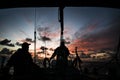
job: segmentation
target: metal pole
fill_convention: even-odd
[[[61,42],[64,38],[63,37],[64,25],[64,17],[63,12],[64,6],[60,6],[59,9],[59,19],[60,17],[59,21],[61,25],[61,29],[60,40],[60,45],[61,43]]]
[[[35,9],[35,17],[34,30],[34,61],[36,64],[36,7]]]

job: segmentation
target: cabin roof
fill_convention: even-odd
[[[0,4],[0,8],[3,9],[4,8],[8,8],[23,7],[58,7],[62,5],[62,6],[71,7],[105,7],[116,8],[120,8],[119,3],[119,2],[115,0],[111,0],[107,1],[108,0],[104,1],[106,0],[1,0]]]

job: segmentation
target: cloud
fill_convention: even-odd
[[[116,42],[118,38],[119,34],[120,35],[119,31],[120,33],[120,27],[119,27],[120,25],[119,20],[120,22],[120,17],[118,20],[118,18],[115,20],[111,20],[110,23],[109,23],[106,25],[105,25],[101,23],[97,24],[99,23],[94,23],[88,24],[88,26],[80,28],[75,34],[76,37],[70,45],[69,47],[73,50],[75,48],[70,47],[72,46],[76,47],[75,46],[79,47],[80,50],[91,50],[89,49],[94,50],[99,50],[105,48],[115,48],[115,47],[118,42]],[[101,25],[103,26],[100,26]]]
[[[10,49],[4,48],[0,51],[0,54],[12,54],[12,51],[8,50]]]
[[[22,46],[22,43],[18,42],[14,43],[18,46]]]
[[[30,44],[35,42],[33,41],[35,40],[33,40],[30,38],[27,38],[20,40],[14,44],[21,47],[22,45],[22,43],[26,42]]]
[[[16,46],[12,43],[8,43],[10,44],[8,44],[6,45],[10,47],[14,47]]]
[[[82,39],[87,38],[90,34],[94,34],[94,32],[98,30],[100,27],[99,28],[100,23],[95,21],[91,21],[84,26],[85,27],[80,27],[80,30],[79,28],[77,32],[76,30],[75,37],[77,38],[81,38]]]
[[[5,39],[1,41],[0,42],[1,45],[6,45],[11,42],[11,40]]]
[[[39,36],[41,37],[37,39],[39,40],[46,41],[50,41],[52,40],[48,37],[44,36]]]
[[[37,30],[39,34],[39,36],[49,36],[50,31],[51,33],[51,28],[49,27],[39,27]]]
[[[59,30],[54,27],[50,27],[48,26],[46,27],[39,27],[37,30],[40,38],[38,38],[39,40],[46,41],[51,41],[51,39],[56,38],[60,35],[60,31],[57,31]]]
[[[30,38],[26,38],[22,40],[20,41],[22,42],[26,42],[31,43],[35,42]]]
[[[29,42],[33,43],[34,41],[30,38],[26,38],[26,41]]]
[[[10,44],[11,40],[5,39],[1,41],[0,40],[0,45],[3,45],[11,47],[15,47],[16,46],[12,43],[11,42]]]
[[[26,42],[32,44],[30,43],[35,43],[33,42],[35,41],[30,38],[24,38],[26,39],[19,40],[19,41],[15,43],[15,45],[20,46],[22,46],[22,43]]]
[[[40,27],[36,30],[39,32],[40,39],[39,37],[38,40],[46,41],[50,41],[52,40],[48,37],[50,33],[50,27]]]
[[[48,27],[40,27],[36,30],[39,32],[46,32],[44,31],[50,32],[50,29],[52,28]]]
[[[41,46],[40,49],[44,50],[48,50],[48,48],[44,46]]]

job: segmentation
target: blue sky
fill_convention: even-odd
[[[112,48],[116,45],[115,40],[116,42],[120,29],[120,22],[119,24],[120,18],[120,10],[118,9],[113,8],[95,7],[65,7],[64,10],[64,29],[65,27],[64,33],[64,37],[66,41],[70,42],[70,44],[67,44],[70,50],[73,50],[75,46],[78,46],[80,50],[81,49],[91,49]],[[32,39],[33,42],[34,38],[34,34],[35,18],[35,8],[9,8],[7,9],[0,9],[0,41],[4,40],[5,39],[11,40],[11,43],[15,44],[17,42],[22,42],[26,41],[26,38],[28,38]],[[37,48],[39,48],[42,46],[47,46],[49,48],[57,48],[55,47],[59,46],[60,30],[60,24],[58,20],[58,8],[56,7],[37,7],[36,10],[36,18],[37,44]],[[4,48],[5,47],[12,49],[17,49],[18,47],[16,44],[15,47],[12,47],[4,45],[0,45],[0,50]],[[46,45],[45,44],[42,40],[38,40],[38,38],[43,38],[41,37],[45,36],[49,38],[51,40],[46,41]],[[32,50],[34,46],[32,42],[30,47]],[[95,47],[98,46],[98,48]]]

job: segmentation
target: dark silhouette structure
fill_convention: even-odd
[[[43,64],[44,68],[49,68],[50,66],[50,62],[48,58],[46,58],[43,60]]]
[[[50,59],[50,60],[56,56],[57,56],[56,59],[56,68],[59,69],[65,69],[68,65],[68,58],[69,54],[70,54],[68,49],[65,45],[64,41],[62,41],[59,47],[56,48],[53,54]]]
[[[5,1],[7,0],[0,2],[1,6],[0,8],[5,8],[22,7],[27,7],[25,6],[30,7],[60,7],[62,5],[66,7],[72,7],[70,6],[77,7],[88,6],[92,7],[90,6],[101,7],[105,7],[118,8],[119,10],[119,6],[115,4],[119,2],[115,1],[107,1],[105,2],[104,0],[96,1],[98,0],[94,1],[91,0],[86,2],[86,0],[79,0],[81,1],[73,0],[46,0],[48,1],[44,0],[37,1],[29,0],[29,1],[27,0],[26,2],[22,0],[21,2],[21,0],[17,1],[10,1],[12,0],[8,1],[9,0]],[[35,66],[29,53],[27,50],[26,51],[22,49],[18,49],[11,57],[7,64],[5,68],[5,71],[9,71],[12,66],[14,67],[14,75],[22,75],[27,74],[27,75],[34,71],[38,71],[36,70],[31,70],[33,69],[31,65],[34,65],[34,67],[38,67],[36,66]],[[64,47],[61,47],[61,46],[57,48],[56,49],[54,53],[51,58],[51,59],[57,55],[57,62],[56,66],[60,68],[61,69],[63,69],[66,64],[67,66],[67,58],[68,54],[65,54],[68,52],[69,53],[68,49]],[[81,78],[80,76],[81,75],[77,75],[80,77],[79,79],[74,79],[77,77],[73,77],[75,74],[74,75],[70,75],[69,78],[70,79],[64,79],[64,80],[92,80],[94,79],[88,78],[86,76],[82,79]],[[112,78],[110,78],[114,75],[112,74],[116,75],[114,73],[114,67],[112,67],[113,69],[110,68],[110,76],[111,76],[108,80],[110,79],[113,80],[113,79],[116,80],[115,78],[116,76]],[[62,28],[61,31],[61,35],[63,35],[63,30],[64,30],[63,25],[63,20],[61,19],[60,22],[61,22],[61,28]],[[46,80],[54,80],[56,79],[50,78],[52,76],[47,75],[46,78],[47,78]],[[87,74],[88,72],[89,74],[87,67],[86,67],[84,72]],[[70,69],[69,73],[73,73],[73,69],[72,72]],[[105,79],[98,79],[101,80],[107,80]],[[60,80],[58,77],[56,80]],[[18,80],[22,80],[24,79],[20,79]],[[29,46],[27,44],[27,47],[26,48]],[[62,6],[61,11],[62,11],[62,7],[63,8]],[[62,18],[62,14],[61,15],[61,17]],[[74,78],[72,79],[71,77],[72,77]],[[77,59],[76,57],[76,59],[75,62]],[[60,13],[64,13],[62,12]],[[25,52],[25,56],[24,54]],[[5,80],[4,78],[3,80]],[[62,78],[61,80],[63,80]],[[98,80],[97,78],[96,80]],[[36,32],[35,33],[36,35]]]
[[[33,60],[29,52],[28,53],[29,47],[30,44],[29,44],[25,42],[22,44],[22,48],[18,49],[10,58],[7,63],[4,69],[4,73],[8,74],[10,71],[10,70],[12,66],[14,70],[13,77],[15,80],[23,79],[27,79],[33,77],[33,74],[39,70],[39,68],[35,63],[34,65]]]
[[[6,58],[5,56],[0,57],[2,58],[1,62],[1,66],[0,69],[2,70],[3,69]]]
[[[77,47],[75,47],[76,58],[73,60],[73,65],[72,63],[73,67],[74,67],[81,71],[82,71],[82,69],[81,65],[82,61],[78,55],[77,51]]]

